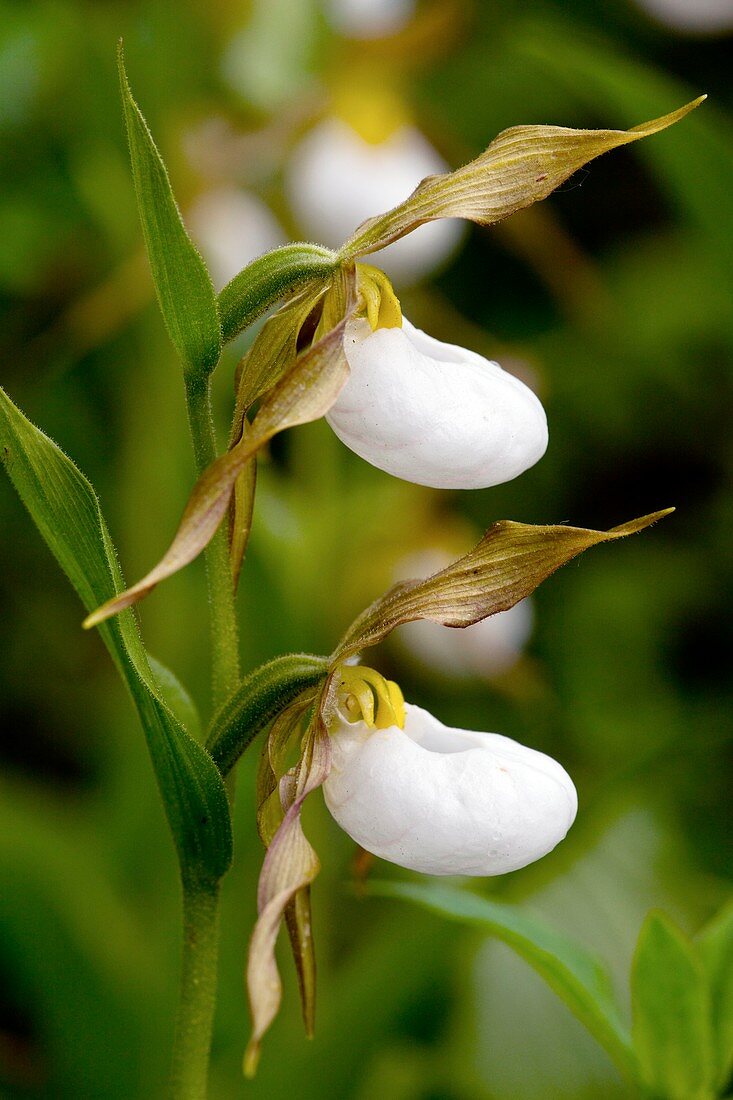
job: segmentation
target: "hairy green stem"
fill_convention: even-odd
[[[226,532],[222,526],[206,548],[205,557],[209,601],[212,656],[212,694],[214,707],[218,708],[237,686],[239,679],[239,647],[233,583]],[[186,381],[187,410],[198,476],[217,458],[217,453],[211,403],[210,382],[208,377]]]
[[[183,897],[183,959],[180,994],[169,1093],[171,1100],[206,1100],[210,1049],[216,997],[219,929],[219,886],[184,882]]]
[[[219,884],[189,881],[184,874],[182,881],[183,903],[183,939],[180,995],[173,1050],[170,1090],[171,1100],[205,1100],[216,999],[219,928]],[[234,590],[226,533],[221,529],[208,546],[205,556],[209,607],[212,661],[212,694],[214,707],[218,708],[237,686],[239,678],[239,649]],[[217,457],[209,375],[186,378],[186,401],[197,474],[201,474]]]

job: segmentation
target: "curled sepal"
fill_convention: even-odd
[[[314,688],[306,688],[297,695],[288,706],[284,707],[273,721],[260,757],[256,785],[256,808],[258,833],[265,848],[269,846],[281,823],[284,815],[279,793],[279,785],[288,770],[286,762],[293,749],[294,743],[302,734],[305,717],[314,700],[316,692]]]
[[[295,772],[287,774],[279,784],[284,815],[283,820],[273,838],[264,861],[258,888],[258,918],[250,944],[247,971],[247,985],[253,1024],[251,1037],[244,1058],[244,1072],[251,1077],[256,1071],[262,1038],[275,1017],[281,1000],[282,986],[275,958],[275,943],[283,916],[299,894],[309,886],[320,869],[318,857],[302,831],[299,815],[306,796],[323,784],[329,773],[331,758],[331,742],[317,713],[307,733],[303,755]]]
[[[353,308],[351,297],[340,322],[306,352],[302,352],[263,400],[254,419],[237,444],[208,467],[194,487],[173,542],[159,563],[137,584],[93,612],[83,623],[86,628],[94,626],[145,597],[156,585],[194,560],[210,541],[227,511],[237,478],[258,450],[280,431],[318,419],[332,407],[348,377],[349,368],[343,349],[344,332]]]
[[[265,847],[269,847],[283,819],[284,815],[279,786],[287,771],[286,763],[302,733],[304,723],[318,693],[317,688],[309,687],[302,691],[274,720],[259,762],[256,795],[258,832]],[[307,887],[299,891],[285,909],[285,918],[298,980],[303,1020],[308,1038],[313,1036],[315,1018],[316,968],[310,905],[310,891]]]
[[[639,532],[674,510],[666,509],[634,520],[605,532],[566,526],[537,526],[502,520],[492,526],[477,545],[466,555],[431,577],[399,583],[365,610],[349,629],[332,656],[334,663],[379,642],[400,624],[419,619],[429,619],[450,627],[466,627],[491,615],[508,609],[532,593],[537,586],[557,569],[591,546]]]
[[[459,217],[485,225],[493,224],[546,197],[584,165],[603,153],[663,130],[681,119],[706,98],[702,96],[672,113],[628,130],[582,130],[546,125],[517,126],[501,132],[479,157],[454,172],[426,177],[406,200],[386,213],[365,221],[346,242],[341,251],[342,257],[351,259],[377,251],[412,231],[425,222],[441,218]]]
[[[236,405],[232,429],[232,444],[236,443],[241,435],[243,417],[252,404],[273,386],[296,357],[298,348],[298,339],[302,326],[327,289],[326,285],[317,282],[309,284],[270,317],[263,326],[249,351],[245,356],[238,371]]]

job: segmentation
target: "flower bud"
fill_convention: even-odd
[[[445,489],[476,489],[508,482],[536,463],[544,455],[548,440],[547,420],[541,403],[528,387],[497,364],[467,350],[435,340],[403,319],[402,327],[372,329],[366,320],[356,320],[347,327],[343,346],[352,373],[326,418],[337,436],[354,452],[384,472],[418,484]]]
[[[404,730],[395,725],[387,729],[370,728],[362,721],[351,723],[339,716],[331,730],[333,765],[323,787],[326,803],[334,819],[358,844],[376,855],[411,870],[434,875],[497,875],[521,868],[551,851],[565,836],[577,813],[577,795],[571,779],[559,763],[502,735],[448,728],[422,708],[406,703]]]

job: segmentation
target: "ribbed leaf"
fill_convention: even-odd
[[[515,907],[495,902],[455,888],[430,884],[397,882],[371,882],[369,893],[412,901],[446,918],[482,928],[505,943],[533,967],[604,1048],[626,1076],[635,1077],[635,1065],[628,1033],[620,1019],[607,971],[598,958]]]
[[[187,233],[173,195],[167,171],[143,116],[132,95],[125,71],[123,48],[121,42],[118,49],[118,67],[138,209],[157,296],[168,332],[190,378],[210,373],[218,362],[222,346],[216,294],[204,262]]]
[[[710,1020],[711,1006],[703,971],[691,944],[662,912],[653,912],[648,917],[640,933],[632,971],[633,1040],[643,1082],[652,1094],[668,1100],[708,1100],[713,1094],[714,1066]]]
[[[430,220],[455,217],[467,219],[483,225],[493,224],[546,197],[584,165],[603,153],[663,130],[681,119],[704,100],[703,96],[676,111],[628,130],[581,130],[545,125],[518,126],[501,132],[477,159],[451,173],[426,177],[406,200],[388,212],[365,221],[342,247],[341,256],[352,259],[379,250]]]
[[[707,978],[711,996],[713,1032],[717,1068],[716,1083],[721,1090],[727,1085],[733,1072],[733,903],[729,903],[702,931],[696,942]]]
[[[144,729],[164,805],[185,876],[202,881],[215,881],[225,872],[231,859],[231,833],[228,803],[221,777],[209,755],[186,731],[162,699],[131,611],[102,627],[100,633],[131,694]],[[14,485],[38,529],[88,610],[124,588],[112,543],[94,490],[76,467],[52,441],[31,424],[0,389],[0,445],[3,462]]]
[[[419,619],[429,619],[450,627],[465,627],[491,615],[508,609],[527,596],[554,571],[588,548],[638,532],[670,513],[674,509],[667,509],[629,522],[605,532],[562,526],[533,526],[510,521],[500,521],[492,526],[473,550],[441,571],[426,579],[399,583],[371,605],[350,627],[331,658],[335,662],[378,643],[400,624]]]

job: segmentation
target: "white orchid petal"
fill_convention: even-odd
[[[548,438],[547,423],[543,407],[531,390],[499,365],[465,349],[433,339],[404,319],[402,328],[372,330],[364,319],[346,326],[345,351],[352,374],[326,418],[336,434],[350,449],[381,470],[414,483],[445,489],[473,489],[496,485],[511,480],[536,463],[546,450]]]
[[[333,754],[332,770],[323,788],[328,809],[342,829],[369,852],[409,869],[435,875],[497,875],[521,868],[548,853],[564,838],[578,812],[575,785],[560,764],[551,758],[500,735],[448,728],[421,707],[406,704],[405,729],[370,730],[363,722],[351,724],[343,720],[331,731]]]

